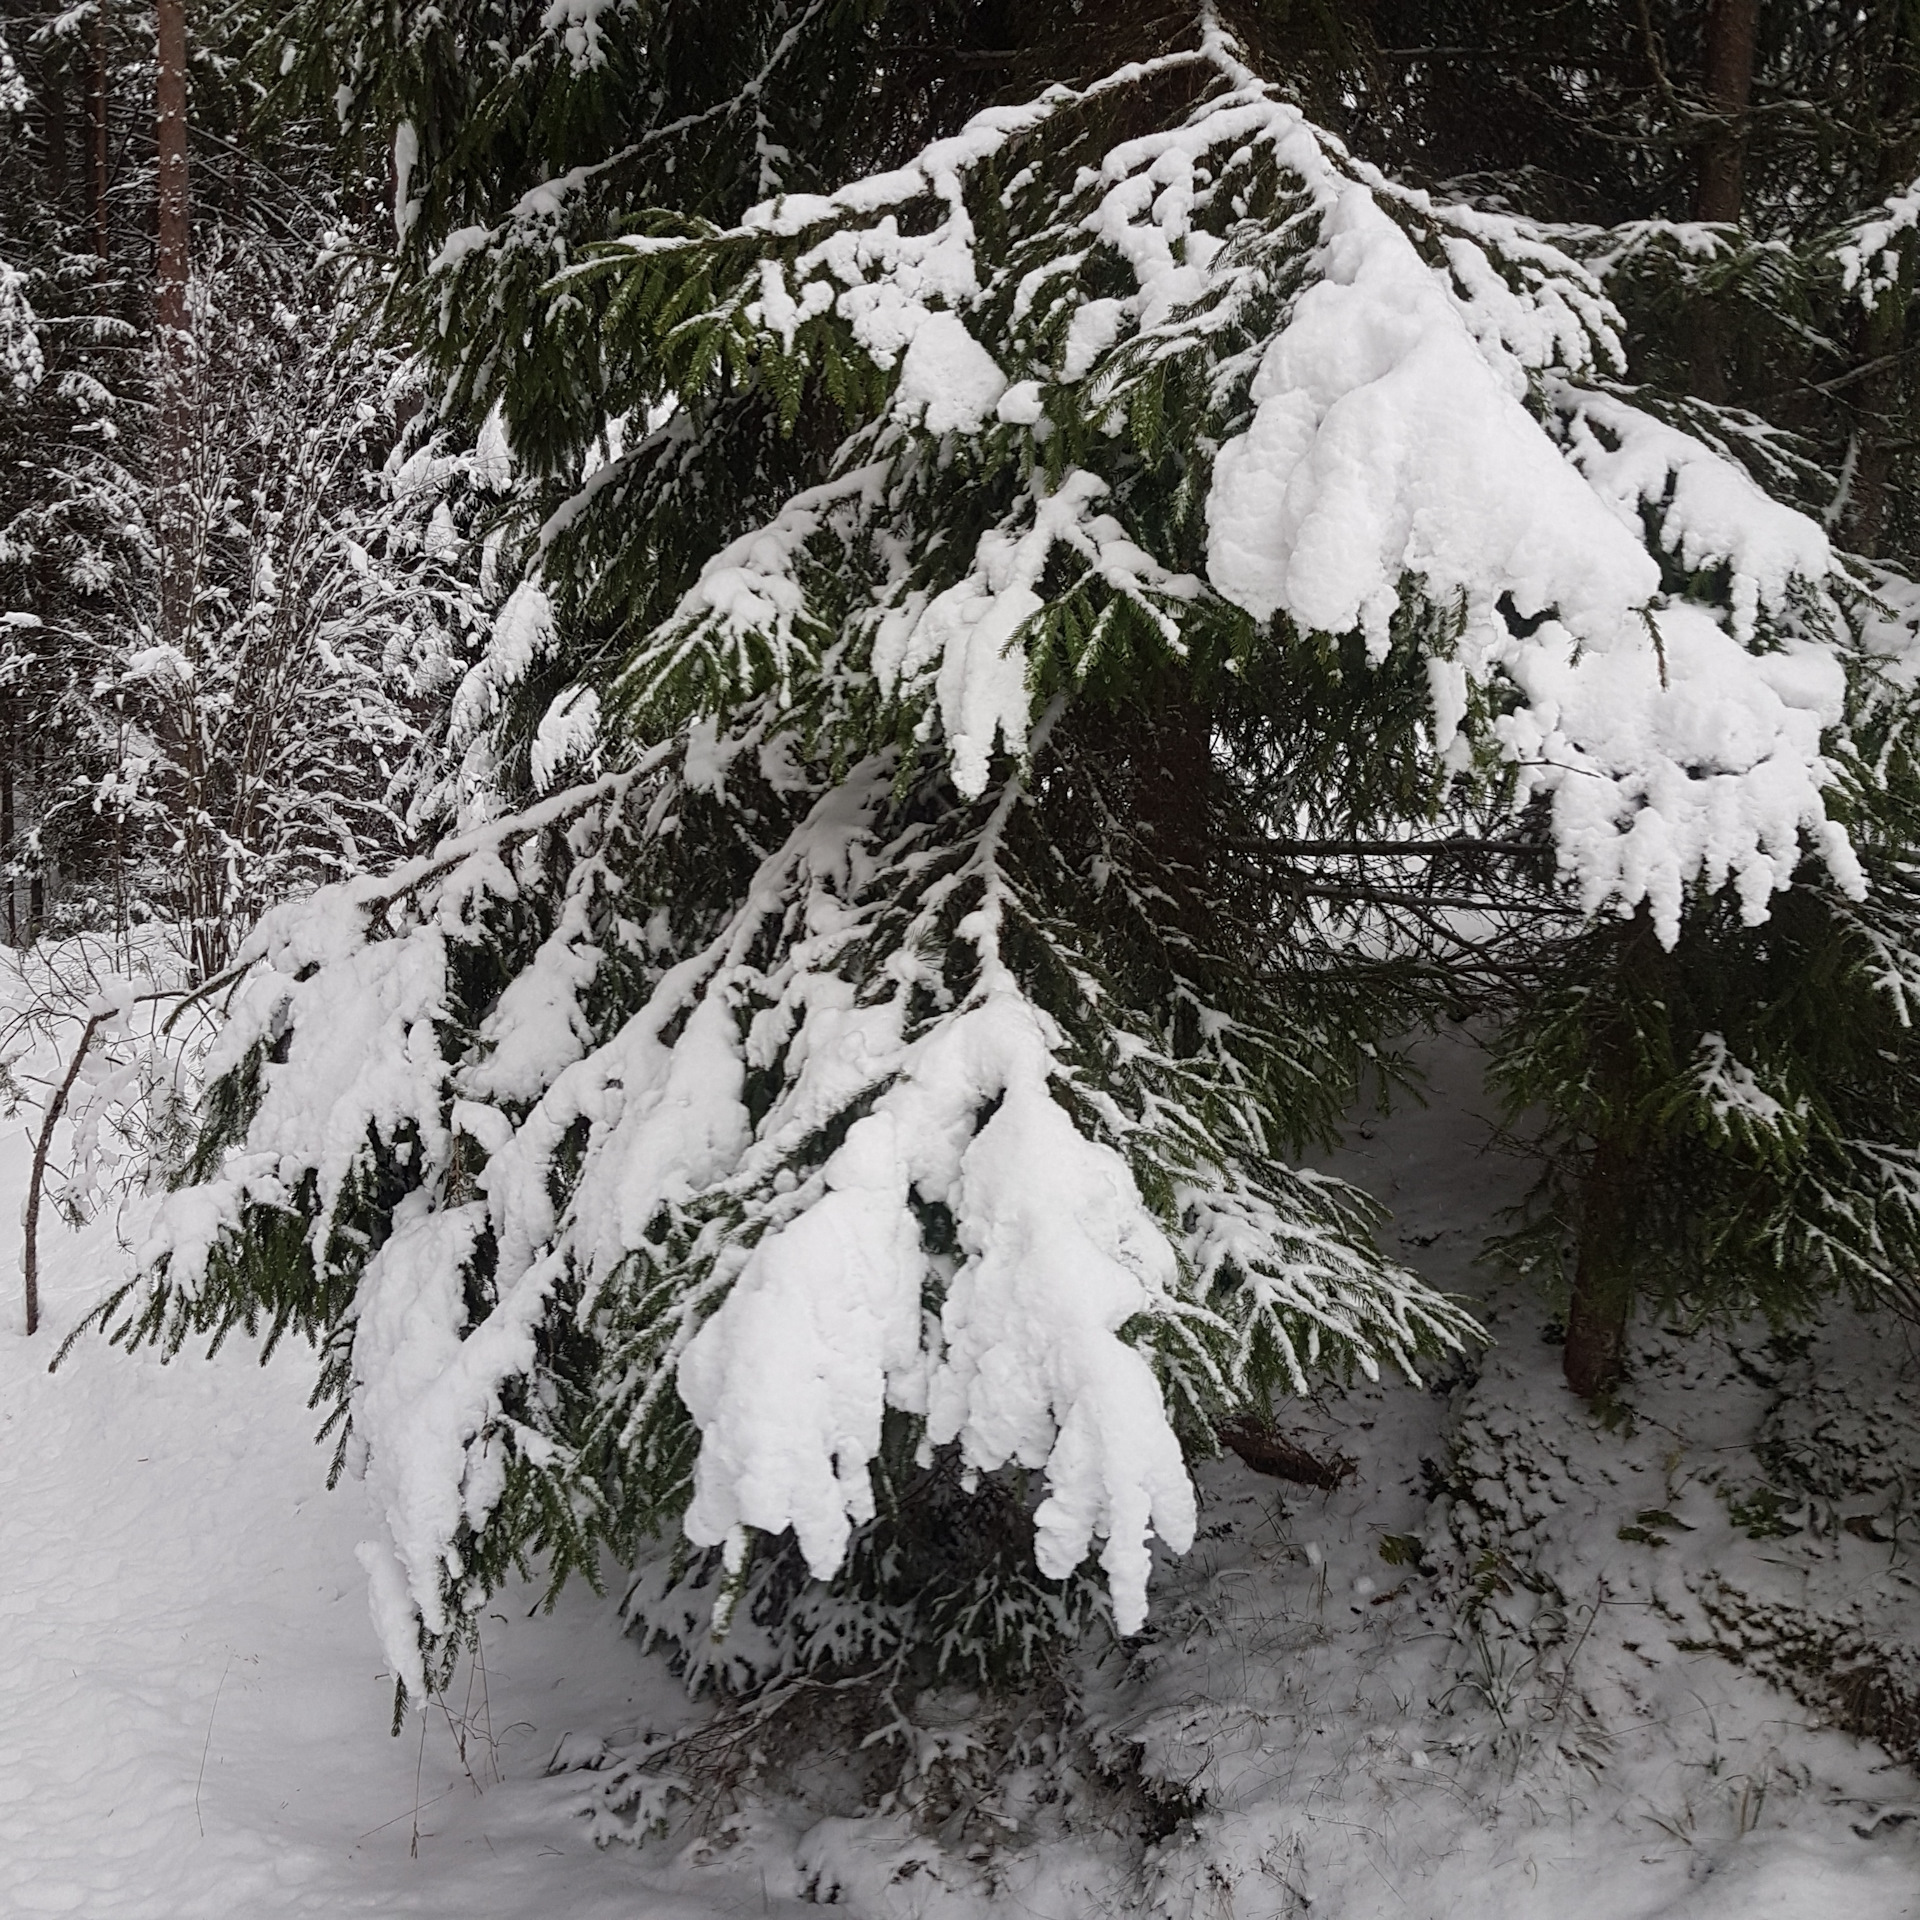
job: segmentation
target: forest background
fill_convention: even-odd
[[[1920,877],[1914,868],[1915,362],[1908,334],[1920,208],[1920,16],[1908,5],[715,5],[98,5],[8,8],[0,85],[14,183],[0,221],[0,915],[29,982],[18,1032],[60,1036],[35,1163],[78,1218],[119,1178],[172,1192],[96,1325],[131,1343],[245,1331],[313,1340],[336,1466],[367,1478],[386,1528],[366,1562],[399,1712],[445,1689],[487,1599],[524,1568],[624,1581],[626,1614],[700,1689],[749,1706],[826,1676],[884,1703],[952,1682],[1030,1690],[1090,1637],[1141,1631],[1155,1555],[1194,1538],[1193,1465],[1226,1450],[1310,1484],[1341,1469],[1287,1439],[1285,1406],[1326,1382],[1458,1366],[1484,1339],[1469,1309],[1383,1247],[1374,1203],[1314,1165],[1354,1112],[1417,1088],[1423,1035],[1471,1031],[1533,1184],[1495,1249],[1547,1301],[1576,1426],[1626,1417],[1636,1328],[1803,1330],[1838,1309],[1909,1320],[1920,1266]],[[1860,1730],[1903,1726],[1916,1696],[1887,1680]],[[221,1010],[190,1061],[177,1018]]]

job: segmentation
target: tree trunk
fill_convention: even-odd
[[[11,868],[15,830],[14,765],[15,733],[10,719],[6,729],[5,758],[0,764],[0,865],[5,871],[6,905],[6,941],[9,946],[18,947],[19,939],[16,905],[16,882]]]
[[[1702,151],[1696,189],[1695,216],[1699,221],[1732,224],[1741,219],[1748,110],[1751,98],[1760,0],[1711,0],[1706,23],[1702,62],[1704,90],[1714,121]]]
[[[1210,805],[1213,783],[1213,717],[1210,702],[1196,694],[1184,665],[1159,672],[1146,694],[1148,711],[1125,724],[1126,748],[1132,764],[1132,798],[1142,839],[1160,863],[1175,937],[1198,955],[1209,951],[1213,912],[1209,891]]]
[[[158,245],[156,260],[156,319],[164,339],[181,337],[186,327],[186,296],[189,265],[189,214],[187,136],[187,52],[185,0],[157,0],[157,67]]]
[[[1897,357],[1907,329],[1908,288],[1902,283],[1886,288],[1859,324],[1856,351],[1860,365],[1877,369],[1856,381],[1851,397],[1854,425],[1841,523],[1850,548],[1870,558],[1879,553],[1886,524],[1900,422],[1903,380]]]
[[[1568,1387],[1590,1401],[1610,1393],[1621,1381],[1633,1295],[1632,1280],[1622,1246],[1625,1211],[1630,1204],[1631,1159],[1618,1141],[1605,1138],[1596,1144],[1584,1188],[1579,1250],[1568,1315],[1563,1371]]]
[[[108,198],[109,174],[108,61],[104,6],[97,7],[91,25],[88,106],[88,206],[94,254],[104,262],[109,256]]]
[[[42,131],[43,167],[47,197],[65,212],[71,164],[67,93],[69,76],[63,52],[55,43],[42,47],[38,75],[38,93],[43,115]],[[31,43],[20,52],[31,53]]]
[[[1880,551],[1886,529],[1898,444],[1910,438],[1908,374],[1902,363],[1912,291],[1910,274],[1903,272],[1860,318],[1855,341],[1856,366],[1867,370],[1848,392],[1853,429],[1840,522],[1849,547],[1870,558]],[[1877,156],[1872,181],[1873,198],[1884,199],[1910,184],[1920,159],[1920,146],[1913,129],[1920,92],[1920,53],[1904,24],[1896,24],[1900,42],[1892,49],[1876,114]]]
[[[1208,800],[1212,779],[1212,714],[1176,674],[1163,676],[1158,709],[1141,731],[1136,770],[1136,792],[1142,826],[1164,858],[1181,869],[1195,887],[1203,885],[1206,853]]]
[[[37,830],[42,813],[45,749],[44,741],[36,732],[29,732],[24,741],[15,740],[21,749],[18,757],[25,788],[25,812],[30,834]],[[28,914],[23,944],[30,945],[45,932],[46,899],[43,846],[35,846],[30,855],[32,863],[28,883]],[[16,799],[16,813],[20,810]]]
[[[1706,23],[1703,62],[1704,91],[1715,118],[1700,155],[1695,197],[1695,217],[1702,222],[1737,225],[1742,215],[1747,128],[1746,115],[1751,96],[1759,0],[1713,0]],[[1718,405],[1727,402],[1730,388],[1731,330],[1719,300],[1711,295],[1701,301],[1695,318],[1692,346],[1692,383],[1699,396]]]
[[[1606,968],[1611,977],[1586,1002],[1594,1025],[1587,1043],[1585,1081],[1592,1104],[1586,1124],[1593,1141],[1582,1184],[1577,1256],[1569,1306],[1563,1368],[1568,1387],[1589,1400],[1609,1394],[1622,1380],[1634,1297],[1645,1162],[1645,1059],[1662,1048],[1646,1022],[1669,1020],[1674,991],[1670,957],[1655,933],[1649,911],[1643,906],[1619,929]]]
[[[185,0],[157,0],[157,125],[158,210],[155,296],[160,392],[160,633],[164,642],[184,647],[189,620],[189,563],[185,501],[191,348],[187,303],[190,245],[187,151],[187,55]]]

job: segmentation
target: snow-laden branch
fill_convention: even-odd
[[[1287,632],[1360,633],[1375,662],[1409,641],[1428,653],[1436,748],[1464,769],[1477,753],[1519,764],[1527,791],[1552,795],[1561,864],[1589,912],[1650,909],[1670,942],[1687,888],[1736,881],[1745,911],[1760,916],[1808,849],[1857,893],[1860,871],[1826,806],[1847,636],[1834,597],[1837,561],[1821,528],[1765,494],[1718,449],[1587,383],[1618,359],[1618,318],[1594,274],[1525,223],[1409,191],[1362,164],[1254,77],[1212,29],[1199,49],[983,115],[902,167],[825,194],[774,199],[719,236],[629,239],[585,272],[654,270],[672,258],[735,263],[706,320],[799,380],[825,352],[851,350],[892,375],[891,400],[843,449],[840,473],[722,551],[633,661],[629,684],[644,702],[700,667],[700,686],[793,687],[846,637],[856,637],[884,698],[937,719],[963,792],[981,792],[996,743],[1021,751],[1034,708],[1038,649],[1060,609],[1059,556],[1097,637],[1075,663],[1087,671],[1116,601],[1131,604],[1177,658],[1195,611],[1225,603],[1284,646]],[[1184,450],[1205,513],[1205,572],[1178,567],[1130,507],[1168,380],[1204,381],[1208,422]],[[1062,195],[1031,160],[1098,91],[1129,88],[1177,66],[1216,74],[1215,87],[1177,124],[1115,144]],[[967,545],[924,545],[962,474],[998,509]],[[1134,291],[1088,293],[1096,257],[1120,269]],[[989,241],[979,215],[990,194],[1003,210]]]
[[[1183,1551],[1195,1524],[1175,1408],[1238,1404],[1272,1373],[1298,1387],[1330,1359],[1376,1371],[1469,1336],[1471,1321],[1371,1250],[1356,1197],[1273,1164],[1254,1082],[1230,1051],[1254,1040],[1222,1014],[1202,1055],[1181,1058],[1143,1027],[1096,1076],[1061,1022],[1079,1012],[1037,994],[1033,966],[1097,994],[1091,962],[1035,913],[1022,843],[1031,796],[1017,772],[930,837],[893,808],[897,766],[879,757],[820,787],[704,941],[659,965],[641,1002],[610,1026],[593,1012],[610,964],[643,964],[649,936],[606,916],[673,846],[715,748],[694,739],[680,777],[666,760],[570,793],[383,880],[334,889],[265,928],[213,1071],[252,1088],[248,1117],[215,1166],[164,1204],[140,1257],[154,1287],[134,1314],[193,1325],[217,1308],[241,1248],[273,1219],[301,1218],[314,1276],[352,1276],[340,1376],[359,1462],[386,1528],[364,1554],[388,1655],[413,1687],[469,1602],[468,1542],[488,1527],[513,1470],[559,1474],[609,1437],[692,1543],[724,1547],[730,1563],[790,1528],[815,1576],[830,1579],[875,1509],[872,1474],[890,1412],[918,1422],[923,1456],[952,1447],[969,1474],[1018,1466],[1044,1476],[1034,1544],[1040,1573],[1063,1581],[1096,1552],[1123,1631],[1144,1619],[1151,1539]],[[553,925],[470,1029],[459,983],[497,915],[513,912],[543,837],[569,833],[571,862]],[[596,1407],[563,1421],[539,1409],[540,1344],[565,1327],[602,1349]],[[689,1418],[699,1441],[678,1470],[675,1435]],[[762,763],[781,766],[793,746],[762,736]],[[371,1198],[396,1177],[408,1190],[396,1204]]]

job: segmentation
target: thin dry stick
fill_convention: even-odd
[[[410,1817],[409,1811],[403,1812],[358,1836],[355,1843],[357,1845]],[[421,1804],[412,1811],[411,1817],[417,1822],[418,1814],[429,1809],[450,1795],[452,1789],[448,1789]]]
[[[233,1662],[233,1655],[230,1651],[211,1706],[196,1783],[194,1800],[196,1819],[201,1838],[205,1837],[204,1822],[201,1813],[201,1791],[210,1748],[211,1737],[220,1697]]]
[[[45,1112],[33,1155],[24,1220],[23,1270],[26,1332],[30,1338],[37,1331],[39,1320],[37,1226],[47,1163],[54,1132],[98,1026],[111,1016],[111,1010],[93,1014],[87,1022],[66,1073]]]
[[[38,1221],[47,1165],[55,1132],[97,1030],[124,1009],[117,1006],[102,1009],[89,1016],[66,1072],[46,1110],[35,1144],[23,1225],[23,1269],[26,1333],[32,1337],[39,1325]],[[190,1006],[240,977],[245,967],[232,968],[190,990],[164,989],[133,996],[127,1006],[152,1003],[177,996],[181,1002],[162,1025],[163,1033],[170,1032],[175,1021]]]
[[[475,1659],[479,1669],[485,1734],[492,1766],[497,1783],[503,1780],[498,1757],[498,1744],[493,1731],[487,1673],[480,1627],[476,1619],[475,1640]]]
[[[410,1846],[410,1857],[417,1859],[420,1834],[418,1822],[422,1808],[420,1797],[427,1729],[427,1716],[424,1710],[420,1713],[421,1731],[416,1767],[415,1797],[413,1810]]]

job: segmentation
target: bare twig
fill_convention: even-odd
[[[201,1791],[210,1750],[211,1736],[220,1698],[235,1656],[230,1651],[211,1706],[196,1782],[194,1801],[197,1824],[201,1838],[205,1837],[204,1822],[201,1813]]]
[[[121,1009],[109,1008],[90,1015],[65,1074],[46,1109],[33,1154],[24,1220],[23,1272],[26,1334],[30,1337],[38,1331],[39,1315],[37,1228],[46,1168],[54,1134],[96,1030]]]
[[[420,1834],[419,1819],[422,1810],[421,1789],[427,1729],[427,1717],[424,1712],[420,1715],[421,1725],[420,1738],[416,1764],[416,1778],[410,1842],[410,1857],[417,1859]]]
[[[97,1032],[110,1021],[136,1006],[177,998],[180,1002],[161,1025],[162,1034],[171,1032],[175,1022],[187,1008],[240,979],[251,961],[226,970],[192,989],[157,989],[97,1008],[88,1016],[65,1072],[45,1110],[35,1142],[23,1223],[23,1269],[26,1333],[32,1337],[39,1325],[38,1225],[48,1163],[55,1134]]]

